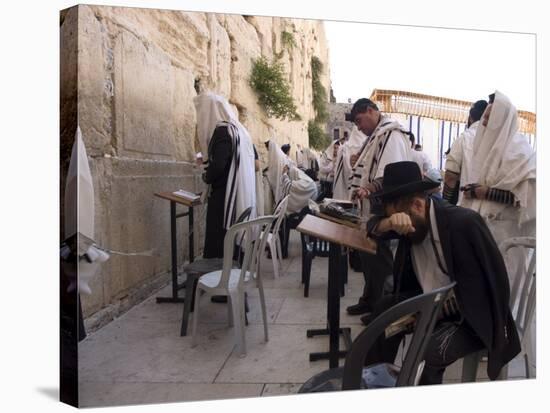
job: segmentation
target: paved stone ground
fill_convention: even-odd
[[[327,258],[316,258],[313,263],[309,298],[304,298],[300,280],[301,263],[299,238],[293,230],[288,260],[283,260],[282,277],[274,279],[270,259],[262,264],[269,325],[269,342],[264,342],[262,321],[258,292],[249,286],[249,325],[246,329],[247,356],[241,357],[234,353],[233,329],[227,326],[227,304],[212,303],[207,299],[201,300],[201,313],[199,323],[199,345],[191,349],[191,336],[181,338],[179,334],[183,304],[156,304],[155,296],[171,294],[169,285],[109,324],[87,337],[79,346],[79,385],[81,406],[88,407],[268,396],[296,393],[301,384],[315,374],[328,368],[328,361],[309,362],[308,353],[328,350],[328,336],[306,339],[306,330],[310,328],[323,328],[326,320],[326,304]],[[346,306],[355,303],[362,290],[362,275],[350,270],[346,293],[341,302],[341,325],[351,327],[353,339],[362,329],[359,317],[348,316],[345,311]],[[458,383],[461,375],[461,360],[447,368],[444,383]],[[526,378],[522,360],[517,359],[510,363],[509,379]],[[484,362],[479,366],[478,381],[487,381],[486,366]]]

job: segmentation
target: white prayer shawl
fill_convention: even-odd
[[[277,144],[271,139],[268,144],[268,169],[266,175],[273,194],[273,201],[275,205],[284,197],[281,181],[281,177],[283,174],[283,169],[285,165],[292,167],[287,157]]]
[[[301,148],[299,148],[296,152],[296,164],[298,168],[305,168],[304,155],[304,154]]]
[[[333,192],[333,197],[336,199],[350,199],[350,193],[349,189],[350,181],[353,175],[353,168],[351,164],[351,156],[358,153],[367,139],[366,135],[357,129],[358,128],[354,125],[351,132],[350,138],[344,144],[340,146],[338,153],[334,175]]]
[[[317,198],[317,187],[314,181],[303,171],[295,167],[290,167],[288,174],[282,174],[281,179],[281,185],[283,189],[282,197],[289,195],[287,207],[287,215],[290,214],[299,212],[308,205],[309,200]]]
[[[387,164],[402,161],[408,161],[412,160],[412,150],[410,147],[410,141],[403,126],[398,122],[386,116],[382,115],[378,125],[368,139],[364,142],[363,147],[354,167],[350,187],[350,194],[354,190],[383,176],[383,170]],[[362,203],[362,215],[366,217],[370,216],[370,203],[368,199],[364,199]]]
[[[261,170],[255,172],[255,177],[256,199],[256,209],[258,217],[266,215],[265,210],[265,198],[264,194],[263,175]]]
[[[233,224],[233,220],[249,207],[253,207],[250,219],[257,217],[256,204],[256,196],[254,156],[254,152],[251,138],[247,130],[238,120],[226,99],[222,96],[207,92],[194,97],[194,101],[197,112],[197,130],[199,142],[203,153],[203,159],[207,159],[209,146],[213,132],[219,126],[226,126],[232,141],[232,160],[229,172],[224,205],[224,228],[228,229]]]
[[[522,236],[534,236],[536,223],[536,155],[525,136],[518,132],[517,110],[506,96],[496,90],[495,96],[487,126],[479,125],[474,141],[473,150],[473,161],[468,172],[468,181],[464,181],[464,185],[472,183],[476,183],[512,192],[519,206],[504,204],[486,200],[468,199],[463,199],[463,206],[468,207],[478,212],[486,221],[498,244],[509,237]]]
[[[461,185],[467,182],[472,182],[469,174],[471,169],[470,165],[473,159],[473,146],[475,137],[480,121],[476,121],[461,133],[458,138],[454,141],[446,160],[445,169],[451,171],[460,175],[460,179]],[[459,191],[458,205],[462,206],[463,196],[463,192]]]
[[[320,179],[329,182],[333,182],[334,176],[334,163],[335,159],[333,159],[333,154],[334,146],[336,141],[332,141],[330,145],[325,149],[321,155],[319,164],[320,170]]]
[[[351,183],[351,189],[354,189],[365,184],[373,181],[377,178],[382,177],[384,168],[387,164],[400,161],[407,161],[412,159],[410,143],[408,136],[402,125],[398,122],[386,116],[382,115],[379,123],[371,135],[363,144],[363,148],[356,163],[353,168],[353,177]]]
[[[314,169],[317,158],[315,154],[311,150],[309,147],[305,147],[302,151],[303,155],[304,168],[307,169]]]
[[[65,240],[76,234],[77,238],[77,251],[72,251],[79,256],[87,255],[87,259],[78,261],[78,273],[66,273],[70,281],[67,289],[68,293],[76,289],[79,293],[90,295],[92,293],[89,283],[96,274],[101,263],[109,260],[109,254],[98,248],[94,242],[95,234],[95,226],[94,222],[95,214],[95,199],[92,175],[89,165],[87,154],[80,127],[77,124],[77,128],[67,175],[64,199],[65,213]]]

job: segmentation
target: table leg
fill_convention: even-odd
[[[189,239],[189,261],[190,263],[194,261],[194,223],[193,206],[188,207],[188,211]]]
[[[342,267],[342,250],[339,244],[330,243],[329,248],[328,284],[327,293],[327,328],[323,329],[313,329],[307,330],[307,336],[308,338],[320,335],[329,335],[329,352],[310,353],[309,357],[310,361],[314,361],[324,359],[329,359],[329,368],[338,368],[339,359],[346,356],[348,350],[351,346],[351,332],[350,328],[340,328],[340,305],[341,283],[340,274]],[[343,337],[345,350],[339,351],[339,338],[341,334]]]
[[[156,302],[159,303],[164,303],[169,302],[174,303],[178,303],[184,302],[183,298],[178,297],[178,282],[177,277],[178,273],[177,262],[177,238],[176,215],[176,204],[174,201],[170,201],[170,209],[171,231],[171,252],[172,270],[171,268],[172,276],[172,297],[157,297]]]

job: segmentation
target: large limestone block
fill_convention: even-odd
[[[231,44],[229,36],[224,28],[219,24],[218,20],[214,14],[208,14],[208,20],[211,40],[209,46],[209,61],[210,73],[208,89],[212,90],[227,97],[231,96]]]
[[[62,209],[61,224],[61,234],[63,234],[64,218],[64,192],[71,153],[76,129],[78,112],[78,86],[77,82],[78,76],[78,7],[73,7],[61,12],[60,43],[60,144],[60,204]]]
[[[194,68],[203,76],[208,76],[208,60],[207,56],[209,37],[209,33],[205,13],[199,13],[165,10],[97,6],[96,6],[91,6],[98,17],[109,21],[111,33],[121,29],[132,33],[144,42],[153,44],[168,55],[175,65],[184,68]]]
[[[124,252],[140,252],[154,250],[154,256],[129,256],[113,255],[106,265],[107,276],[104,283],[105,302],[109,303],[125,294],[130,288],[135,288],[159,274],[169,271],[171,267],[170,232],[170,213],[169,202],[154,196],[154,192],[174,191],[180,188],[195,190],[195,175],[197,171],[193,165],[186,163],[113,158],[108,169],[111,175],[103,177],[110,187],[110,196],[101,207],[106,213],[104,245],[111,249]],[[177,219],[178,241],[178,262],[182,264],[184,259],[188,259],[187,229],[187,219]],[[177,211],[183,211],[187,208],[181,207]],[[197,215],[196,222],[201,219]]]
[[[250,74],[252,69],[252,60],[261,57],[261,50],[259,41],[256,30],[240,15],[226,15],[224,21],[223,25],[227,31],[231,42],[231,94],[229,100],[237,106],[240,112],[244,109],[246,111],[258,111],[257,97],[250,86],[249,83]]]
[[[101,155],[105,153],[111,153],[112,119],[111,108],[113,93],[112,71],[113,67],[113,51],[103,25],[96,17],[89,6],[78,6],[79,12],[78,29],[79,33],[78,48],[78,120],[89,155]]]
[[[193,98],[197,95],[194,86],[194,76],[191,71],[174,67],[174,97],[173,112],[175,132],[174,137],[174,142],[176,149],[176,159],[180,161],[186,161],[193,162],[196,150],[194,143],[196,124],[196,112],[193,102]]]
[[[269,58],[273,57],[273,47],[274,41],[276,37],[280,37],[282,33],[277,31],[273,30],[273,17],[253,16],[244,16],[245,20],[255,28],[260,44],[261,50],[261,54]]]
[[[174,138],[173,98],[174,88],[174,69],[166,54],[153,45],[146,45],[139,39],[129,32],[124,31],[116,38],[115,51],[115,113],[118,154],[123,156],[154,157],[164,156],[173,158],[175,153]]]

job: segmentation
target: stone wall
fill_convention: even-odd
[[[82,297],[85,317],[140,296],[145,285],[154,287],[167,281],[170,267],[169,203],[153,196],[156,191],[171,191],[182,188],[198,191],[204,189],[194,164],[196,115],[193,103],[197,87],[224,95],[237,110],[241,121],[248,129],[262,157],[266,157],[263,141],[272,137],[280,144],[288,142],[307,146],[307,123],[313,116],[310,60],[313,55],[319,57],[326,69],[322,77],[325,87],[330,90],[328,51],[322,21],[246,16],[84,5],[65,10],[61,14],[61,115],[62,177],[65,173],[77,120],[82,131],[94,180],[96,217],[96,240],[98,244],[113,250],[130,252],[154,250],[155,256],[112,256],[91,285],[93,295]],[[283,121],[267,118],[248,82],[253,59],[263,55],[270,59],[279,54],[291,84],[292,93],[302,121]],[[187,259],[187,221],[178,220],[179,263]],[[196,254],[203,246],[203,208],[196,211]],[[288,51],[281,43],[282,31],[292,32],[297,46]]]
[[[350,112],[353,105],[352,103],[331,103],[328,105],[329,115],[329,119],[326,126],[326,131],[333,140],[335,138],[334,133],[335,129],[338,129],[339,133],[339,138],[342,138],[344,136],[344,132],[347,132],[348,136],[351,134],[353,123],[345,120],[345,114]]]

